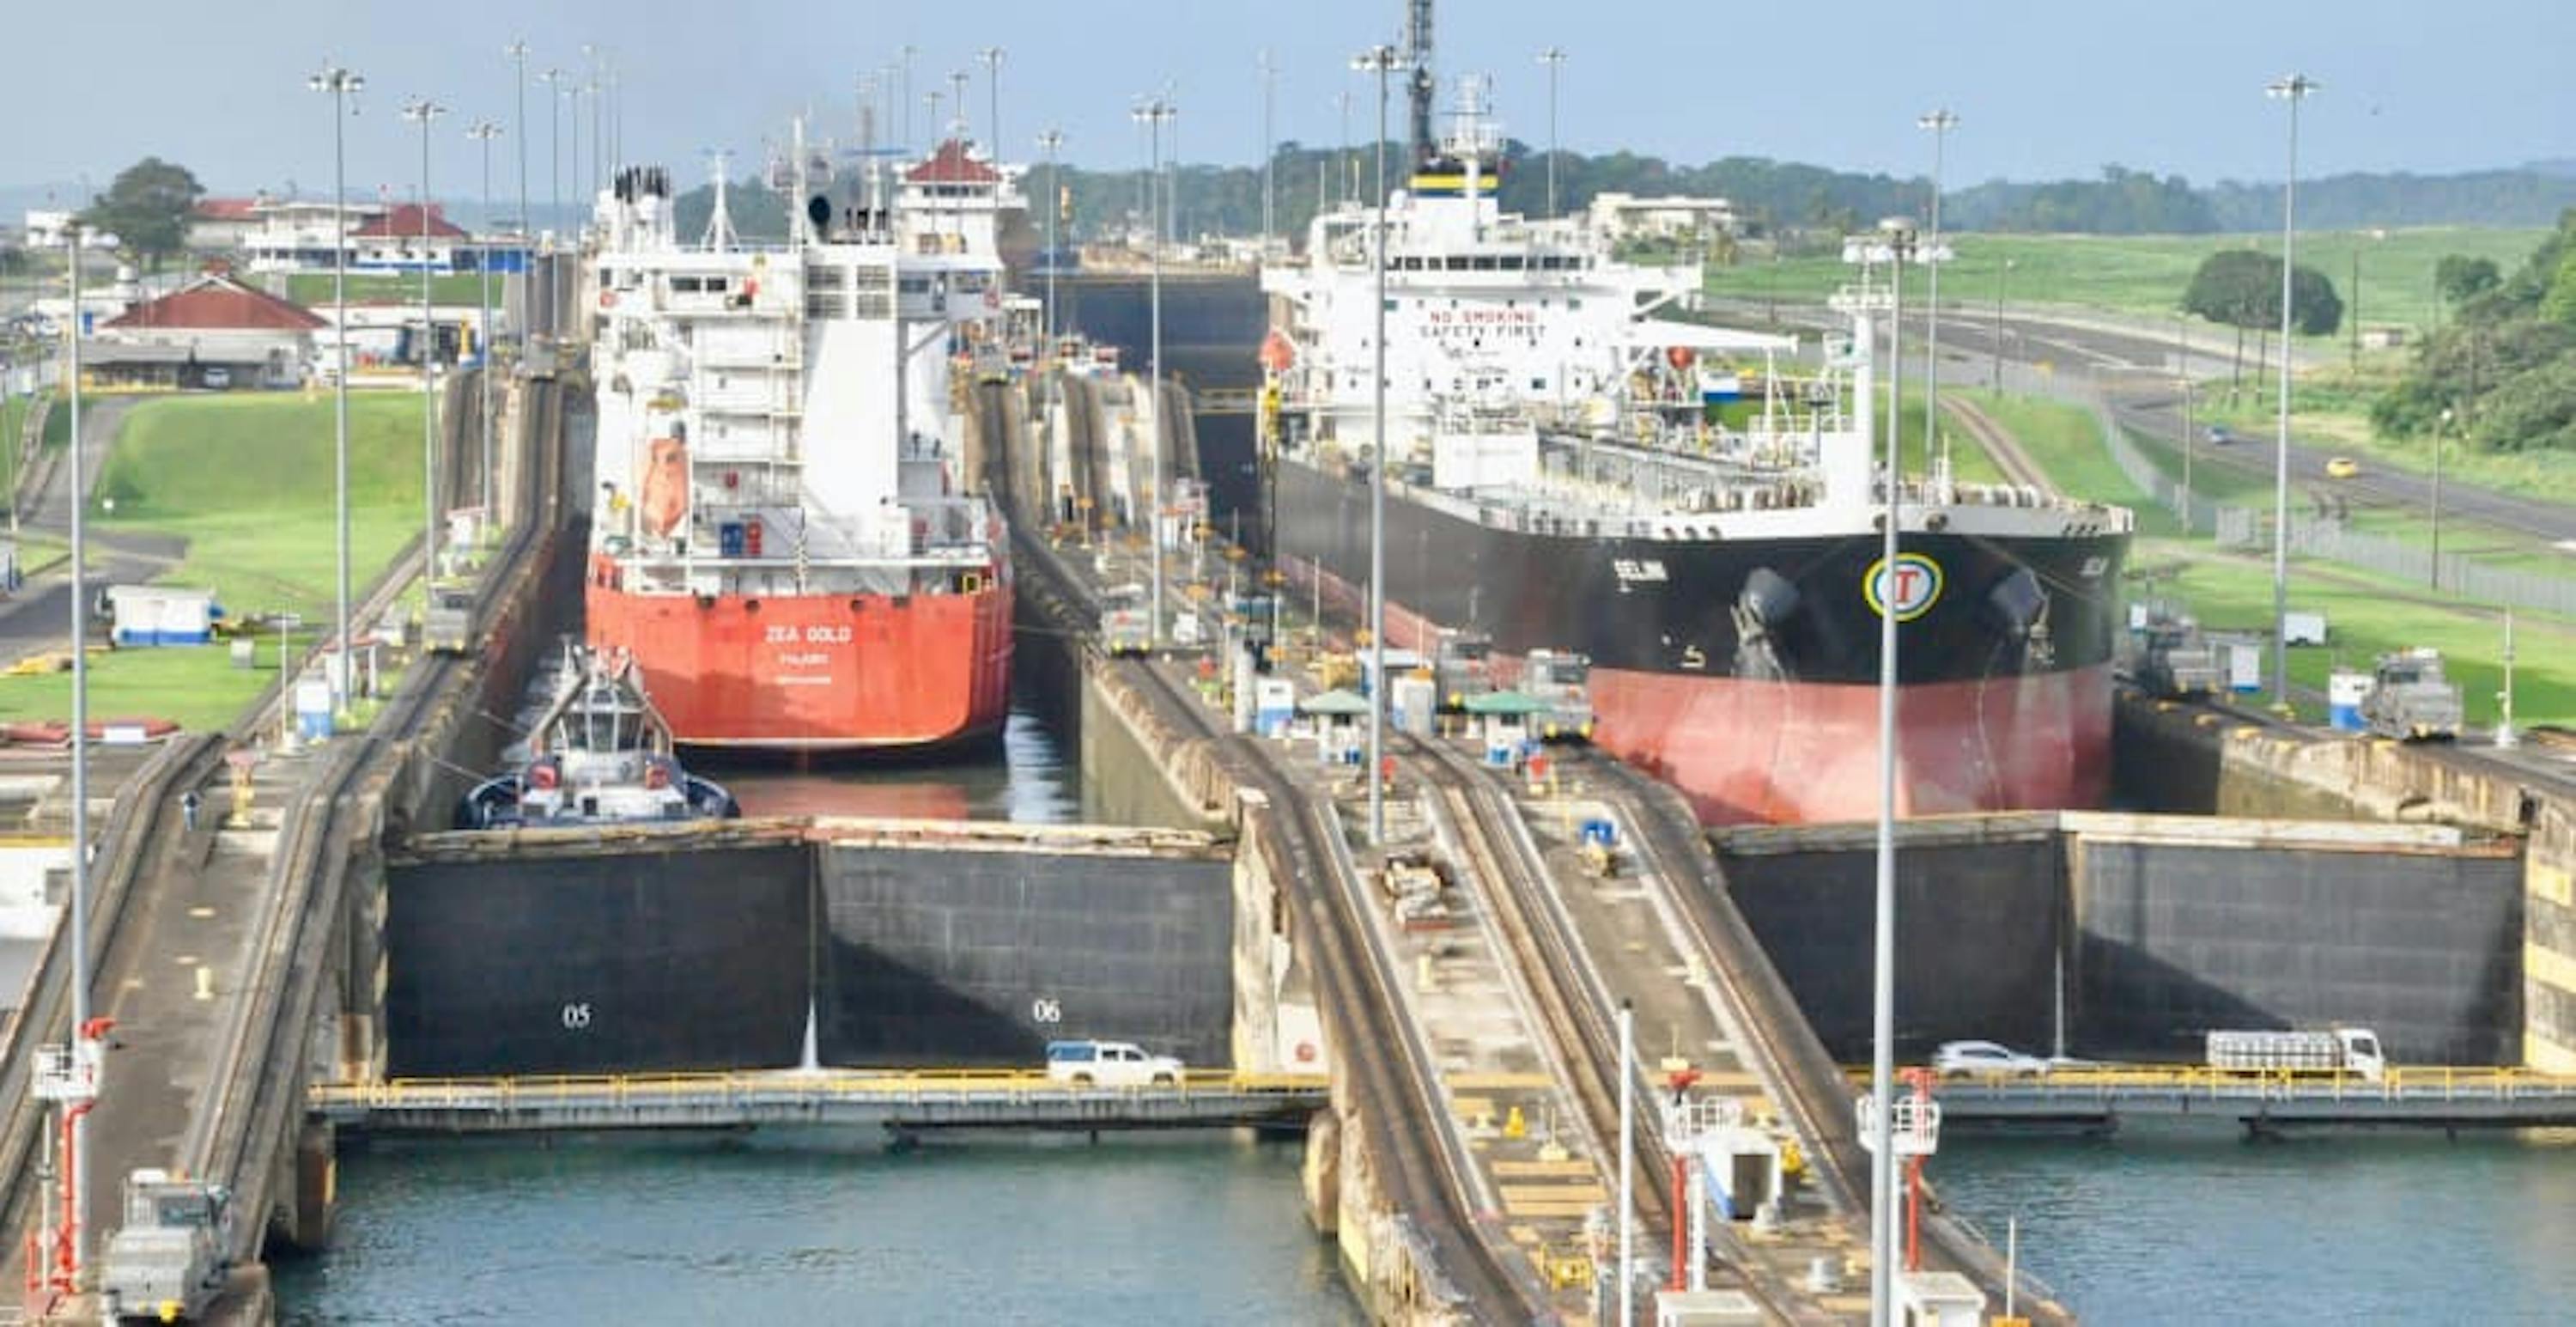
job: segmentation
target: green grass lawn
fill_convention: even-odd
[[[226,645],[94,651],[88,667],[88,713],[93,724],[124,718],[167,718],[197,732],[227,728],[277,673],[277,644],[273,634],[259,644],[256,667],[248,670],[232,667]],[[0,677],[0,720],[69,719],[72,675],[66,671],[36,677]]]
[[[2469,722],[2483,727],[2497,721],[2502,684],[2503,620],[2501,612],[2437,601],[2428,591],[2301,560],[2291,568],[2289,603],[2294,610],[2324,612],[2329,622],[2331,646],[2290,651],[2292,682],[2321,692],[2336,665],[2367,670],[2379,653],[2431,644],[2441,649],[2450,678],[2462,687]],[[2261,557],[2219,555],[2206,545],[2142,540],[2133,553],[2132,565],[2161,565],[2173,572],[2159,580],[2159,592],[2188,606],[2207,628],[2268,632],[2273,616],[2270,566]],[[2576,722],[2576,624],[2538,614],[2515,615],[2515,716],[2517,724]],[[2318,718],[2315,705],[2303,706],[2304,717]]]
[[[2272,621],[2271,573],[2267,559],[2181,539],[2176,518],[2153,507],[2110,458],[2090,411],[2046,400],[1971,393],[2016,438],[2057,487],[2066,492],[2133,508],[2140,527],[2130,566],[2159,570],[2153,587],[2132,587],[2131,594],[2157,593],[2186,606],[2210,629],[2268,632]],[[2291,607],[2326,613],[2335,643],[2329,648],[2291,651],[2292,682],[2321,691],[2335,665],[2367,669],[2377,654],[2427,644],[2441,647],[2454,680],[2462,685],[2471,723],[2493,724],[2502,682],[2502,613],[2458,603],[2427,588],[2304,558],[2291,566]],[[2576,722],[2576,624],[2538,613],[2516,615],[2516,722]],[[2248,499],[2270,495],[2269,484],[2220,467],[2200,466],[2194,473],[2204,492]],[[2400,534],[2412,519],[2401,513],[2366,512],[2355,519],[2374,532]],[[2155,464],[2178,472],[2178,454],[2167,439],[2135,439]],[[2548,555],[2524,549],[2480,557],[2505,566],[2546,565]]]
[[[353,273],[347,276],[347,299],[352,303],[417,303],[422,295],[419,274]],[[441,274],[431,277],[432,300],[440,306],[479,305],[484,284],[478,274]],[[290,274],[286,298],[307,307],[320,307],[333,303],[334,274],[327,272]],[[490,286],[495,303],[503,298],[503,281],[497,275]]]
[[[1992,311],[1999,292],[2011,304],[2049,304],[2173,318],[2195,269],[2208,255],[2223,249],[2252,247],[2278,254],[2279,235],[2109,236],[1958,233],[1945,238],[1954,255],[1941,274],[1943,307],[1965,318]],[[2448,227],[2367,232],[2302,232],[2297,260],[2324,273],[2351,308],[2355,255],[2359,257],[2360,322],[2365,326],[2427,326],[2437,310],[2431,275],[2438,258],[2453,253],[2492,258],[2508,273],[2519,266],[2544,237],[2544,231]],[[1709,269],[1708,291],[1731,298],[1815,304],[1851,278],[1854,270],[1834,255],[1772,260],[1756,252],[1734,267]],[[1929,292],[1918,272],[1909,274],[1905,301],[1918,309]],[[2217,327],[2195,320],[2190,333],[2196,343],[2219,334]]]
[[[0,401],[0,493],[14,493],[24,419],[33,406],[35,398],[12,395]]]
[[[336,601],[332,400],[248,393],[150,400],[133,408],[96,491],[114,503],[106,528],[178,535],[190,541],[185,561],[162,578],[167,583],[211,586],[234,614],[283,610],[315,615]],[[350,398],[350,496],[353,581],[365,584],[420,527],[422,397],[414,394],[364,394]]]
[[[162,398],[139,403],[128,417],[97,489],[116,506],[100,523],[113,530],[178,535],[190,541],[185,559],[159,579],[167,583],[211,587],[232,618],[292,610],[317,623],[328,619],[336,601],[332,401],[242,394]],[[258,668],[236,669],[222,645],[105,652],[92,655],[90,708],[94,717],[157,715],[203,730],[228,725],[277,670],[277,637],[264,632],[257,637]],[[421,397],[410,394],[361,394],[351,397],[352,580],[368,583],[419,528]],[[70,681],[68,674],[0,679],[0,718],[68,718]]]

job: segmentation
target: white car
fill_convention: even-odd
[[[1972,1040],[1943,1043],[1932,1060],[1932,1068],[1943,1077],[1983,1076],[2006,1077],[2038,1077],[2047,1075],[2051,1066],[2047,1060],[2021,1053],[1991,1041]]]
[[[1182,1062],[1173,1057],[1150,1055],[1135,1044],[1111,1041],[1075,1040],[1050,1042],[1047,1047],[1047,1073],[1050,1080],[1082,1086],[1126,1087],[1178,1085],[1186,1072]]]

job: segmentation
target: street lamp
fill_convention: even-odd
[[[2288,168],[2285,176],[2283,237],[2280,382],[2279,387],[2274,540],[2274,695],[2276,708],[2288,707],[2286,617],[2288,498],[2289,474],[2288,456],[2291,378],[2292,282],[2294,266],[2298,115],[2302,100],[2322,85],[2301,74],[2292,74],[2266,85],[2266,95],[2288,102]]]
[[[899,78],[895,98],[901,109],[902,123],[902,144],[905,154],[913,148],[911,113],[912,95],[910,82],[912,62],[920,52],[916,46],[907,44],[900,47],[898,52]]]
[[[517,164],[519,234],[524,237],[530,233],[527,151],[529,139],[526,128],[526,58],[529,52],[528,44],[523,39],[514,41],[503,52],[513,60],[515,69],[516,119],[514,130]]]
[[[1547,66],[1549,91],[1549,144],[1546,191],[1547,214],[1551,219],[1557,215],[1558,201],[1557,185],[1558,129],[1558,84],[1560,67],[1568,57],[1563,49],[1552,46],[1538,53],[1537,60]]]
[[[2454,412],[2449,406],[2440,411],[2434,438],[2434,453],[2430,493],[2431,555],[2431,586],[2437,591],[2440,587],[2440,536],[2443,442],[2454,417]]]
[[[1891,1322],[1896,1255],[1893,1060],[1895,984],[1895,820],[1899,593],[1902,582],[1900,555],[1900,412],[1892,403],[1887,424],[1883,470],[1882,555],[1865,588],[1880,616],[1879,748],[1880,778],[1876,852],[1873,983],[1873,1048],[1869,1135],[1862,1140],[1872,1155],[1869,1202],[1872,1243],[1872,1322]],[[1918,251],[1911,221],[1893,217],[1881,223],[1879,236],[1846,244],[1846,261],[1890,263],[1888,359],[1891,403],[1901,401],[1902,267]],[[1861,308],[1870,307],[1865,289]]]
[[[567,176],[576,200],[576,210],[565,223],[568,231],[577,237],[580,227],[580,199],[584,192],[583,152],[581,145],[582,97],[586,89],[585,83],[577,76],[568,75],[564,86],[560,89],[564,101],[568,102],[571,144],[568,154]]]
[[[478,256],[479,290],[477,336],[480,389],[480,498],[487,522],[495,515],[493,458],[492,331],[493,316],[490,277],[492,253],[488,231],[491,212],[491,141],[502,133],[501,127],[491,120],[479,120],[465,131],[468,137],[481,144],[482,172],[482,208],[488,233]]]
[[[1148,219],[1152,229],[1148,391],[1152,406],[1147,526],[1151,556],[1150,644],[1159,648],[1163,623],[1165,585],[1162,540],[1164,402],[1161,390],[1161,308],[1160,295],[1167,202],[1162,196],[1161,126],[1178,118],[1178,107],[1166,97],[1159,95],[1139,100],[1130,117],[1147,126],[1149,134]]]
[[[338,648],[329,671],[334,713],[346,712],[349,702],[349,663],[353,628],[352,619],[351,531],[349,501],[348,378],[351,366],[347,339],[348,315],[346,296],[347,240],[345,197],[345,119],[355,111],[348,101],[364,89],[363,77],[345,68],[328,64],[307,81],[310,89],[332,95],[334,108],[334,336],[336,573]],[[281,658],[281,679],[286,665]]]
[[[1352,69],[1377,75],[1378,115],[1373,263],[1375,278],[1373,353],[1373,441],[1370,462],[1370,566],[1368,608],[1371,660],[1369,747],[1367,772],[1370,844],[1375,848],[1384,846],[1383,730],[1389,684],[1384,671],[1384,491],[1386,464],[1386,336],[1387,196],[1386,162],[1387,118],[1390,75],[1410,63],[1390,45],[1378,45],[1352,58]]]
[[[437,439],[438,399],[433,376],[437,343],[434,315],[433,274],[431,261],[432,213],[429,172],[432,122],[449,109],[426,98],[417,98],[402,107],[401,115],[421,126],[420,248],[423,333],[421,352],[421,384],[424,419],[424,505],[423,586],[425,595],[436,576],[438,540],[437,501]]]
[[[85,511],[87,503],[82,452],[82,361],[81,226],[76,218],[64,226],[70,299],[68,365],[72,697],[71,729],[72,873],[67,904],[72,961],[70,1043],[77,1048],[91,1016],[87,915],[89,870],[86,665],[89,604],[84,568],[86,558]],[[66,1113],[71,1133],[65,1165],[74,1179],[65,1217],[72,1233],[65,1239],[73,1271],[82,1263],[82,1241],[90,1226],[87,1179],[88,1133],[85,1113]]]
[[[555,94],[568,76],[562,69],[551,67],[538,75],[539,81],[547,85],[549,92],[547,98],[549,113],[551,214],[559,222],[562,211],[560,98]],[[560,311],[558,266],[550,247],[547,264],[547,303],[545,324],[550,340],[558,335],[555,320]]]
[[[988,71],[989,137],[997,161],[1002,141],[998,107],[1000,73],[1006,54],[1004,48],[993,46],[977,50],[976,57]]]
[[[1048,189],[1045,200],[1047,224],[1047,253],[1045,261],[1046,289],[1046,331],[1048,354],[1053,355],[1057,312],[1056,270],[1059,260],[1057,229],[1058,214],[1061,210],[1061,186],[1056,154],[1066,138],[1059,128],[1049,128],[1037,136],[1037,143],[1045,154],[1048,166]]]
[[[1263,141],[1262,172],[1263,199],[1262,208],[1262,249],[1266,259],[1275,227],[1275,183],[1274,179],[1276,148],[1273,127],[1276,69],[1269,51],[1265,48],[1259,54],[1257,63],[1262,85],[1262,137]]]
[[[1993,343],[1993,390],[1999,397],[2003,390],[2004,312],[2007,276],[2016,266],[2015,260],[2008,257],[2002,260],[1997,269],[1997,286],[1995,306]]]
[[[1934,456],[1937,421],[1939,276],[1941,251],[1941,192],[1946,134],[1961,122],[1957,115],[1944,107],[1917,118],[1918,127],[1932,132],[1935,148],[1926,254],[1928,267],[1926,404],[1924,436],[1928,470]]]

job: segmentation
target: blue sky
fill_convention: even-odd
[[[1341,136],[1336,93],[1354,93],[1357,136],[1374,120],[1373,90],[1346,69],[1351,52],[1397,32],[1399,1],[1104,0],[924,5],[638,0],[447,0],[425,5],[353,0],[267,0],[234,9],[173,0],[12,1],[6,24],[10,94],[0,116],[0,186],[105,178],[147,152],[183,161],[217,190],[329,185],[329,118],[303,81],[329,55],[367,75],[370,87],[350,133],[352,190],[415,186],[420,140],[395,107],[424,92],[456,108],[432,140],[435,193],[480,175],[462,127],[483,115],[515,127],[507,41],[525,36],[533,67],[581,65],[583,42],[613,48],[623,83],[627,153],[696,178],[703,149],[726,146],[746,161],[802,107],[833,133],[849,135],[856,81],[912,45],[915,97],[967,69],[977,137],[987,133],[987,89],[974,50],[1003,46],[1001,122],[1007,154],[1028,157],[1036,130],[1060,125],[1071,163],[1125,169],[1142,156],[1127,110],[1133,95],[1170,85],[1186,159],[1256,160],[1260,142],[1259,51],[1272,53],[1279,137],[1328,144]],[[1689,163],[1735,153],[1921,175],[1931,155],[1915,116],[1945,104],[1964,117],[1948,141],[1948,183],[2090,175],[2106,161],[2209,180],[2277,177],[2283,162],[2282,110],[2260,94],[2266,79],[2297,68],[2326,85],[2302,113],[2302,174],[2354,169],[2440,172],[2576,155],[2576,7],[2559,0],[2233,0],[2054,0],[1875,0],[1763,5],[1448,0],[1440,11],[1439,72],[1491,74],[1507,132],[1537,144],[1547,137],[1547,78],[1534,53],[1563,46],[1559,124],[1568,149],[1629,148]],[[531,173],[543,199],[549,134],[541,89],[531,89]],[[515,160],[507,137],[495,148],[496,180],[512,180]]]

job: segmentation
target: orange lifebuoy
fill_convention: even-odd
[[[1295,1059],[1301,1063],[1309,1063],[1316,1059],[1317,1049],[1314,1043],[1302,1041],[1295,1047]]]
[[[984,293],[984,301],[987,309],[998,309],[1000,302],[998,291],[988,288]]]
[[[616,299],[615,292],[608,290],[602,290],[599,297],[601,309],[611,309],[615,307]]]

